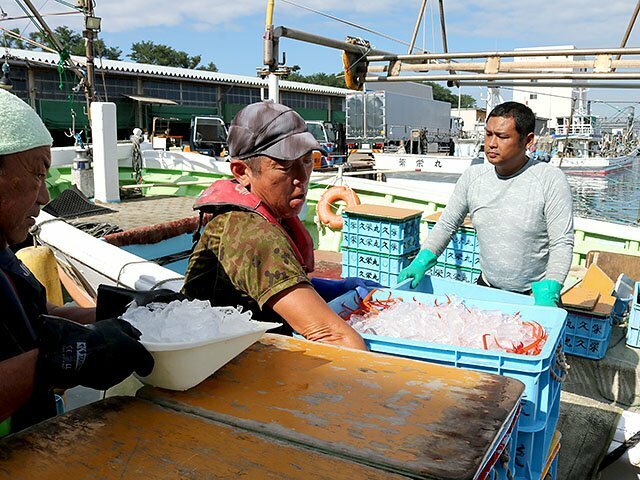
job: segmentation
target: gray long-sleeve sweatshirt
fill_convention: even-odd
[[[518,172],[508,177],[499,177],[493,165],[488,163],[469,167],[459,179],[440,219],[429,235],[423,247],[440,256],[468,213],[477,232],[481,270],[485,279],[491,285],[505,290],[521,292],[529,290],[533,282],[548,279],[563,283],[571,265],[574,239],[572,197],[569,184],[561,170],[546,163],[529,160]]]

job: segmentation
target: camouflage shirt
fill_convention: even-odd
[[[285,326],[276,333],[290,333],[291,329],[278,315],[265,305],[271,297],[295,285],[310,282],[298,261],[288,240],[281,230],[256,213],[244,211],[231,211],[218,215],[209,221],[189,261],[183,291],[188,298],[208,299],[215,306],[242,306],[243,310],[251,310],[255,320],[283,322]]]

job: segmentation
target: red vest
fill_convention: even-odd
[[[297,216],[277,221],[270,209],[258,197],[234,180],[218,180],[200,194],[194,205],[194,210],[200,210],[202,216],[202,212],[216,214],[216,209],[228,207],[238,207],[238,209],[256,212],[272,224],[277,226],[284,234],[288,240],[297,259],[307,273],[312,272],[314,268],[313,242],[311,236]]]

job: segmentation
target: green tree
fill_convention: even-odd
[[[207,65],[202,65],[198,67],[197,66],[197,70],[202,70],[214,72],[218,72],[218,69],[215,63],[211,62]]]
[[[131,52],[128,56],[133,60],[140,63],[144,63],[156,65],[177,67],[195,69],[201,61],[201,55],[190,56],[187,52],[176,50],[168,45],[156,44],[151,41],[142,41],[131,44]]]
[[[434,99],[451,103],[453,107],[458,107],[458,95],[454,94],[451,90],[436,83],[432,82],[424,82],[431,86],[433,90],[433,95]],[[475,107],[476,101],[474,97],[470,95],[462,94],[460,99],[460,103],[462,108],[470,108]]]
[[[322,85],[341,88],[346,88],[346,84],[344,80],[344,77],[338,74],[316,73],[309,75],[302,75],[300,72],[302,67],[295,65],[291,68],[291,72],[287,78],[287,80],[305,83],[309,83],[318,85]]]
[[[20,38],[16,38],[5,33],[4,32],[2,42],[2,46],[5,47],[19,49],[30,49],[29,44]],[[21,31],[17,28],[9,30],[12,32],[19,35]]]
[[[71,55],[84,56],[86,53],[85,40],[82,35],[66,26],[59,26],[54,31],[57,39],[63,47],[67,49]],[[113,60],[119,60],[123,52],[117,47],[107,47],[105,43],[101,38],[94,41],[94,53],[97,57],[101,57]],[[39,32],[31,32],[29,36],[31,40],[35,41],[50,48],[54,48],[53,43],[49,37],[38,31]],[[25,48],[33,50],[39,48],[32,44],[26,44]]]

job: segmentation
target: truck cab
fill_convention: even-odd
[[[344,149],[340,148],[340,143],[337,138],[337,133],[332,124],[328,122],[313,120],[306,121],[308,130],[328,153],[328,156],[322,156],[320,168],[333,166],[343,163],[345,158]]]
[[[215,116],[193,116],[191,122],[189,144],[189,150],[214,157],[227,155],[227,138],[228,132],[222,118]]]
[[[218,116],[192,116],[190,121],[182,119],[167,117],[153,117],[151,142],[154,149],[161,150],[180,150],[194,152],[214,157],[227,157],[227,130],[222,118]]]

